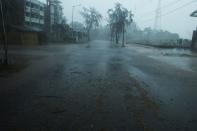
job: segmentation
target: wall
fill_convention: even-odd
[[[31,32],[24,32],[26,33],[22,32],[8,32],[7,35],[7,41],[9,45],[37,45],[39,44],[39,40],[38,36],[39,37],[37,33]]]

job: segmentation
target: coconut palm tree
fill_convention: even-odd
[[[125,8],[119,3],[116,3],[114,9],[110,9],[108,10],[108,14],[109,20],[108,21],[110,26],[111,34],[111,38],[112,36],[111,40],[115,39],[113,38],[115,35],[116,39],[116,43],[120,42],[119,41],[120,35],[122,32],[122,46],[126,46],[124,45],[125,41],[125,38],[126,26],[130,25],[133,21],[133,16],[132,12]]]

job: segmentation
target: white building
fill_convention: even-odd
[[[34,28],[39,30],[43,30],[45,22],[44,23],[45,11],[45,4],[41,2],[38,0],[26,0],[25,3],[25,10],[24,8],[25,15],[24,22],[25,26],[33,27]]]

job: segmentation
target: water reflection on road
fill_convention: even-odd
[[[177,49],[162,49],[150,47],[135,45],[129,45],[129,48],[139,53],[138,58],[133,60],[133,64],[129,68],[129,72],[131,76],[135,76],[141,83],[144,87],[160,104],[160,115],[167,120],[166,122],[174,123],[174,125],[179,125],[179,127],[183,126],[183,128],[178,128],[181,130],[191,130],[196,129],[195,120],[196,122],[196,112],[197,108],[196,103],[197,98],[196,94],[197,90],[196,86],[197,84],[196,80],[197,78],[197,67],[196,69],[197,61],[197,57],[196,53],[189,51],[191,50]],[[191,127],[190,129],[187,127]]]
[[[149,56],[150,57],[165,63],[175,66],[180,69],[193,72],[197,72],[197,53],[192,51],[189,49],[179,49],[175,48],[171,49],[166,49],[156,48],[144,46],[131,45],[130,49],[131,48],[138,50],[138,52],[143,53]]]

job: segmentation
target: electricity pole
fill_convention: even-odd
[[[161,30],[161,19],[162,15],[161,12],[162,14],[161,7],[161,0],[158,0],[158,5],[157,6],[155,19],[154,28],[156,30]]]
[[[3,33],[2,31],[3,41],[3,47],[4,51],[3,64],[8,65],[8,50],[7,39],[5,25],[4,14],[3,9],[2,0],[0,0],[0,9],[1,13],[2,25],[2,29]]]

